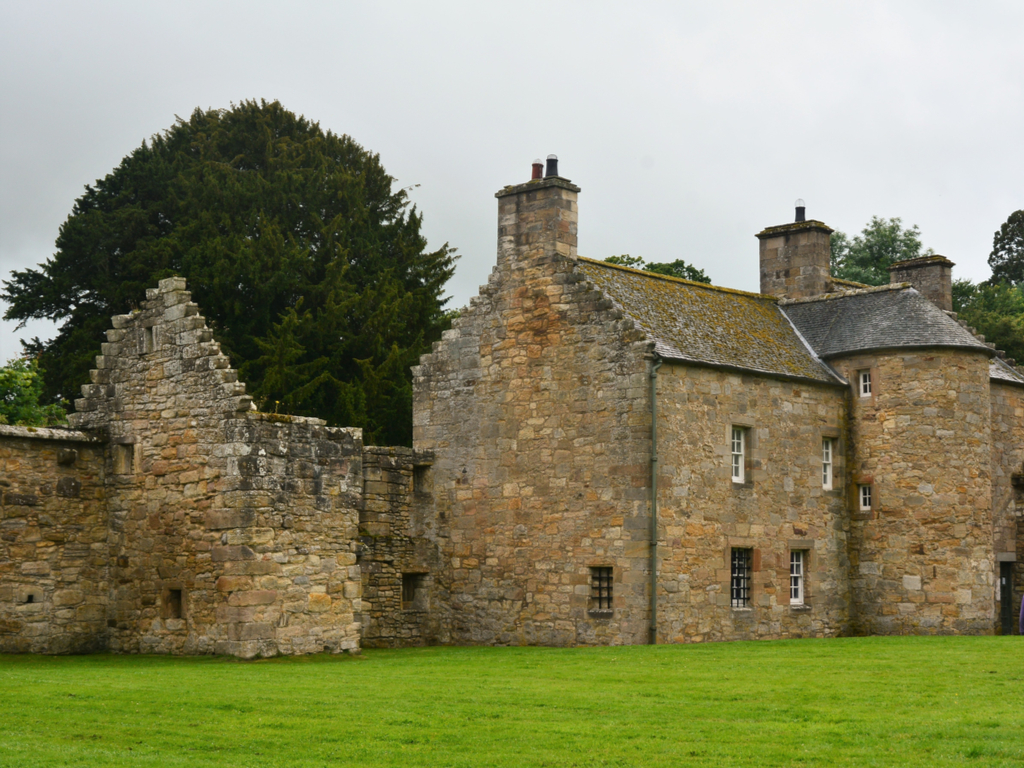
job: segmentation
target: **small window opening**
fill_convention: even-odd
[[[183,603],[182,589],[168,589],[165,601],[165,617],[171,619],[181,619],[183,615],[182,611]]]
[[[833,485],[833,440],[830,438],[824,438],[822,442],[822,481],[823,489],[830,490]]]
[[[413,471],[413,489],[414,493],[421,494],[429,493],[428,476],[430,466],[414,466]]]
[[[803,605],[805,602],[805,578],[804,574],[806,557],[804,551],[800,550],[795,550],[790,552],[790,605]]]
[[[149,353],[153,352],[155,347],[154,340],[154,328],[151,326],[144,328],[144,352]]]
[[[748,548],[733,548],[731,554],[731,605],[735,608],[749,607],[750,602],[750,594],[751,572],[752,550]]]
[[[861,511],[870,511],[872,508],[872,489],[871,485],[860,485],[858,490],[859,500],[859,507]]]
[[[402,576],[402,593],[401,597],[403,610],[424,610],[425,588],[425,573],[404,573]]]
[[[613,596],[613,567],[590,567],[591,583],[591,601],[590,610],[600,612],[611,612]]]
[[[134,446],[130,444],[116,444],[112,446],[113,470],[113,474],[118,475],[133,474],[134,456]]]
[[[35,595],[31,593],[28,593],[25,602],[28,603],[34,603],[35,601]]]
[[[870,397],[872,394],[872,376],[870,370],[864,370],[859,372],[859,393],[861,397]]]
[[[733,427],[731,433],[731,448],[732,464],[731,473],[733,482],[741,484],[745,482],[745,467],[746,429],[739,427]]]

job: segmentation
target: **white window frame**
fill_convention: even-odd
[[[871,484],[863,484],[858,486],[858,493],[859,509],[862,511],[870,511],[872,508],[873,494]]]
[[[858,371],[859,394],[861,398],[871,397],[873,392],[873,387],[871,369]]]
[[[790,555],[790,605],[805,605],[805,578],[806,554],[804,550],[791,550]]]
[[[732,483],[741,484],[745,482],[745,463],[747,442],[746,435],[747,430],[744,427],[734,426],[731,429],[731,469]]]
[[[830,437],[824,437],[822,440],[822,486],[824,490],[831,490],[833,487],[833,470],[834,440]]]

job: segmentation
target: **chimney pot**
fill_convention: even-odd
[[[549,154],[547,157],[545,177],[558,177],[558,159],[556,154]]]
[[[806,221],[805,210],[805,203],[803,199],[797,199],[795,203],[795,222],[802,222]]]
[[[535,180],[543,178],[544,165],[542,161],[538,158],[533,161],[532,168],[532,173],[531,180]]]

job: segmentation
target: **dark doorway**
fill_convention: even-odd
[[[1013,576],[1014,562],[1000,562],[1000,573],[1001,635],[1014,635],[1015,616],[1013,594]]]

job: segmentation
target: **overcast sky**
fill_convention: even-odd
[[[920,225],[923,243],[956,262],[955,276],[985,280],[993,233],[1024,201],[1024,2],[609,2],[426,3],[422,2],[62,2],[0,0],[0,273],[31,267],[52,255],[54,239],[84,186],[104,176],[141,142],[197,108],[221,108],[244,99],[273,99],[335,132],[348,134],[377,154],[400,186],[421,185],[412,192],[432,247],[448,241],[462,256],[450,290],[453,306],[463,306],[486,280],[496,256],[496,190],[528,179],[532,159],[556,152],[562,174],[580,186],[579,253],[596,259],[627,252],[654,261],[686,260],[707,271],[716,284],[754,291],[758,286],[756,231],[792,220],[794,199],[805,198],[808,216],[855,235],[874,214]],[[18,354],[20,336],[53,333],[49,324],[31,324],[25,332],[6,322],[0,332],[0,359]]]

